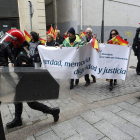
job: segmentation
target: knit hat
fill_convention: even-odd
[[[70,33],[74,35],[75,35],[75,31],[73,27],[71,27],[68,31],[68,33]]]

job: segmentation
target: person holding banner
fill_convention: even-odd
[[[86,35],[82,37],[82,41],[86,42],[84,43],[87,44],[91,41],[93,37],[92,33],[92,29],[91,28],[87,28],[86,31]],[[85,77],[86,84],[84,86],[86,87],[90,85],[90,83],[89,74],[86,74]],[[93,75],[90,76],[93,78],[93,83],[96,83],[96,77]]]
[[[60,45],[57,43],[56,42],[54,39],[54,38],[53,34],[48,34],[47,37],[47,41],[45,45],[47,48],[47,46],[52,47]]]
[[[60,35],[60,30],[57,30],[56,35],[56,41],[58,44],[62,44],[65,38]]]
[[[68,32],[68,37],[63,41],[62,45],[59,46],[60,48],[65,47],[77,47],[85,45],[85,42],[81,40],[79,36],[75,34],[75,31],[73,27],[69,29]],[[71,79],[70,86],[70,90],[74,88],[74,79]],[[75,84],[76,86],[79,82],[79,79],[76,79]]]
[[[109,41],[116,36],[120,34],[119,33],[116,29],[112,29],[110,33],[109,38],[105,43],[108,43],[109,45]],[[113,79],[110,79],[109,91],[110,90],[114,89],[113,88]],[[117,85],[117,79],[114,79],[114,85]],[[114,44],[118,44],[116,41]]]

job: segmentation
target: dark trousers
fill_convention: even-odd
[[[41,103],[37,102],[27,102],[28,106],[33,109],[35,110],[42,111],[44,113],[49,113],[49,107]],[[15,103],[15,116],[19,118],[21,117],[23,109],[23,104],[21,103]]]
[[[74,83],[74,79],[71,79],[71,83]],[[79,83],[79,79],[75,79],[77,80],[75,81]]]
[[[114,80],[114,82],[118,80],[117,79],[111,79],[110,80],[110,84],[112,87],[113,84],[113,80]]]
[[[85,77],[85,81],[88,83],[90,83],[89,74],[86,74]],[[93,78],[95,78],[95,76],[93,75],[90,76]]]
[[[140,72],[140,49],[136,50],[138,51],[137,54],[138,63],[137,64],[136,72]]]

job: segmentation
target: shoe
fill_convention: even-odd
[[[86,87],[90,85],[91,84],[86,82],[86,84],[84,86]]]
[[[111,84],[109,87],[110,92],[113,88],[113,86]]]
[[[16,118],[11,122],[7,123],[6,126],[8,129],[11,128],[17,127],[18,126],[22,126],[22,122],[21,118],[14,117]]]
[[[137,71],[137,75],[140,75],[140,72]]]
[[[54,119],[54,122],[57,122],[59,120],[59,116],[60,110],[59,108],[50,108],[49,111],[50,109],[50,114],[53,115]]]
[[[70,90],[74,88],[74,86],[73,82],[71,83],[70,84]]]
[[[137,98],[140,99],[140,96]]]
[[[114,85],[117,85],[117,80],[114,80]]]
[[[79,83],[79,79],[76,79],[75,81],[75,85],[78,85]]]
[[[93,77],[93,83],[96,83],[96,77]]]

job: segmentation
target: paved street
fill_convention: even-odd
[[[23,122],[23,126],[8,130],[5,128],[5,131],[7,140],[140,140],[140,100],[136,97],[140,97],[140,76],[136,75],[135,69],[132,68],[136,66],[137,61],[132,51],[127,75],[126,81],[118,80],[118,85],[114,86],[113,92],[108,90],[109,83],[105,80],[101,79],[97,79],[97,83],[92,83],[87,87],[82,86],[85,84],[84,78],[81,78],[79,85],[74,88],[71,92],[73,93],[72,96],[64,100],[60,100],[40,101],[51,107],[55,107],[59,106],[61,110],[60,116],[60,120],[56,123],[53,122],[53,117],[34,110],[30,109],[25,102],[22,116]],[[10,121],[14,118],[14,104],[3,104],[1,107],[4,126]]]

